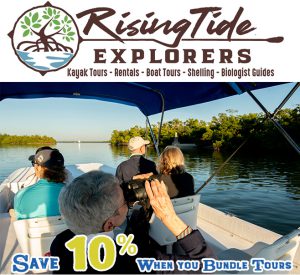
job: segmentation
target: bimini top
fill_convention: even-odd
[[[213,82],[209,83],[201,82],[159,82],[135,83],[123,82],[119,83],[105,82],[19,82],[15,83],[11,82],[2,82],[0,85],[0,101],[7,98],[34,98],[57,97],[95,99],[120,103],[128,105],[137,106],[143,114],[147,116],[159,113],[163,110],[169,110],[206,102],[242,93],[248,90],[255,90],[281,84],[283,83],[266,83],[262,82],[256,83],[245,83]]]

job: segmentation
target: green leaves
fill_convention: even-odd
[[[42,25],[40,24],[42,20],[43,19],[39,19],[39,13],[37,12],[36,11],[33,15],[31,11],[29,14],[28,14],[24,17],[24,21],[21,21],[21,28],[25,29],[25,31],[23,33],[23,37],[25,37],[29,35],[30,33],[32,36],[31,28],[39,29]]]
[[[67,41],[70,42],[75,40],[73,39],[75,38],[71,37],[75,35],[75,32],[68,32],[66,38]]]
[[[29,29],[25,30],[23,33],[23,37],[25,37],[29,35],[30,31]]]
[[[41,24],[36,23],[38,24],[33,24],[32,26],[33,28],[37,28],[37,29],[41,27]]]
[[[34,12],[34,15],[32,17],[32,23],[35,23],[38,19],[39,15],[37,11],[35,14]]]
[[[29,17],[27,16],[25,16],[24,19],[24,21],[21,21],[21,28],[23,28],[24,29],[23,36],[24,37],[28,36],[31,32],[30,31],[30,29],[31,21]]]
[[[60,15],[60,11],[55,9],[56,8],[54,8],[48,7],[50,8],[45,8],[45,10],[43,12],[44,15],[42,17],[47,20],[51,19],[55,19],[55,20],[59,19]]]
[[[26,15],[24,19],[27,26],[31,26],[30,25],[31,22],[29,17],[27,16]]]
[[[73,27],[71,18],[66,14],[62,12],[58,9],[51,7],[46,7],[42,9],[34,9],[25,14],[20,23],[20,27],[23,32],[23,38],[30,35],[34,35],[41,36],[39,35],[55,36],[58,34],[62,35],[61,38],[68,42],[74,41],[74,39],[76,32]],[[41,34],[38,32],[42,32]]]
[[[70,30],[73,29],[67,25],[68,29],[65,29],[64,27],[63,32],[64,32],[66,36],[64,37],[68,43],[69,42],[74,41],[73,35],[74,37],[75,33],[75,32]]]

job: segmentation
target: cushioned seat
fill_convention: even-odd
[[[56,235],[67,229],[67,227],[64,221],[61,216],[55,216],[51,217],[37,218],[30,219],[18,220],[13,223],[17,239],[23,253],[27,253],[32,256],[45,256],[50,250],[50,246],[52,242]]]

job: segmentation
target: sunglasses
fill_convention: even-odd
[[[34,161],[31,161],[32,166],[34,167],[36,163],[37,165],[39,164]]]

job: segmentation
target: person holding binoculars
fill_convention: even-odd
[[[76,273],[73,267],[73,256],[71,252],[65,248],[65,243],[78,234],[90,235],[93,234],[105,234],[114,238],[113,229],[123,224],[126,219],[128,210],[127,202],[122,189],[117,178],[112,175],[97,171],[92,171],[78,177],[69,185],[64,188],[61,193],[59,199],[60,210],[69,229],[64,231],[56,236],[51,246],[51,256],[57,256],[60,260],[60,270],[54,273]],[[155,179],[150,182],[145,180],[145,189],[151,206],[155,214],[170,231],[177,237],[177,241],[186,253],[183,259],[188,259],[199,260],[206,257],[213,257],[212,251],[207,245],[201,233],[197,230],[193,230],[179,218],[175,212],[164,183]],[[147,229],[146,232],[141,232],[147,237],[135,236],[134,241],[139,248],[139,252],[135,257],[123,256],[118,255],[115,264],[112,269],[108,270],[108,273],[139,273],[135,260],[136,257],[143,257],[141,246],[148,247],[147,252],[147,256],[162,259],[180,259],[180,256],[166,254],[160,250],[157,244],[147,242],[149,239]],[[89,267],[84,273],[94,273],[97,271]],[[139,225],[134,223],[132,226]]]

